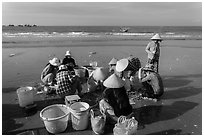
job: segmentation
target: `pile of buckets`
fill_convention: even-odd
[[[53,134],[55,134],[63,132],[66,130],[69,120],[71,120],[73,129],[78,130],[84,130],[88,127],[89,117],[89,104],[85,102],[75,102],[71,104],[62,105],[64,104],[56,104],[49,106],[45,108],[40,112],[40,116],[43,121],[47,131]]]
[[[40,117],[44,123],[45,127],[47,131],[53,134],[57,134],[63,132],[67,129],[68,123],[71,120],[73,129],[78,130],[84,130],[88,127],[90,112],[90,107],[88,103],[84,102],[80,102],[80,97],[77,95],[73,95],[71,96],[66,96],[65,99],[65,104],[57,104],[51,105],[46,107],[40,111]],[[17,88],[17,93],[19,104],[20,107],[25,108],[30,105],[34,104],[34,100],[35,90],[33,87],[22,87],[18,89]]]

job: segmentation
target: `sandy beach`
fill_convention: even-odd
[[[41,96],[35,96],[35,102],[37,105],[37,112],[33,114],[26,114],[19,106],[16,91],[20,86],[34,86],[35,84],[40,82],[40,74],[44,66],[54,57],[63,58],[66,50],[71,50],[72,54],[76,60],[77,64],[81,66],[86,65],[91,61],[97,61],[99,66],[107,67],[108,62],[114,57],[118,59],[121,59],[130,55],[138,57],[141,61],[143,66],[145,65],[147,57],[145,50],[148,40],[122,40],[118,41],[110,40],[92,41],[94,40],[84,39],[86,40],[68,42],[66,41],[56,45],[57,41],[48,43],[37,43],[33,44],[21,43],[17,44],[11,43],[6,43],[2,44],[2,125],[2,134],[17,134],[29,130],[33,130],[37,134],[49,134],[45,129],[43,122],[39,117],[39,113],[43,108],[51,103],[56,103],[52,100],[46,100]],[[141,126],[136,134],[143,135],[202,135],[202,40],[164,40],[161,44],[161,51],[159,72],[163,80],[165,90],[164,94],[158,102],[142,100],[136,102],[134,106],[134,113]],[[94,134],[89,126],[87,130],[79,132],[73,130],[70,125],[66,131],[61,134]],[[93,51],[97,53],[89,58],[89,52]],[[10,58],[10,54],[16,54]]]

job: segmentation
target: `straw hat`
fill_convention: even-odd
[[[153,40],[162,40],[161,36],[157,33],[158,34],[156,34],[150,39]]]
[[[56,66],[60,65],[60,60],[58,58],[54,58],[51,60],[49,60],[49,63],[54,66]]]
[[[124,86],[125,85],[124,81],[115,74],[113,74],[107,78],[103,83],[104,86],[108,88],[120,88]]]
[[[109,65],[116,65],[117,61],[117,59],[116,58],[112,58],[112,59],[109,63]]]
[[[97,81],[101,80],[105,80],[108,76],[108,70],[107,72],[104,68],[100,67],[96,69],[93,73],[93,78]]]
[[[71,52],[69,50],[67,51],[66,52],[65,56],[71,56]]]
[[[122,60],[117,61],[116,66],[116,71],[121,72],[125,70],[128,66],[129,62],[128,59],[120,59]]]

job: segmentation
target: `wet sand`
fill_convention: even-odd
[[[3,44],[2,53],[2,130],[3,134],[16,134],[28,130],[33,130],[37,134],[48,134],[45,129],[44,125],[39,116],[39,112],[46,106],[59,101],[63,103],[61,100],[43,100],[43,96],[35,96],[35,102],[37,105],[37,113],[26,114],[19,106],[16,93],[16,89],[21,86],[34,86],[35,84],[40,82],[40,74],[43,68],[50,59],[55,56],[61,59],[63,58],[66,50],[70,49],[78,65],[87,65],[90,60],[98,61],[99,66],[106,66],[113,56],[119,59],[133,55],[139,57],[144,67],[147,56],[144,49],[148,41],[141,41],[127,40],[125,41],[105,41],[65,43],[58,46],[51,44],[37,44],[33,45],[23,44],[16,45],[11,43],[9,44]],[[186,135],[202,135],[202,45],[200,40],[170,40],[162,42],[159,72],[164,82],[165,92],[161,99],[157,102],[143,100],[138,102],[134,106],[134,112],[136,119],[141,123],[137,134],[144,135],[157,135],[164,134],[173,135],[177,134]],[[84,131],[77,132],[71,129],[71,124],[68,129],[63,134],[94,134],[90,127]],[[89,51],[94,51],[97,53],[91,57],[89,57]],[[10,58],[10,54],[16,54]]]

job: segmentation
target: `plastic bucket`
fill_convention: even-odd
[[[28,105],[33,104],[34,101],[32,100],[34,100],[33,97],[34,88],[32,87],[26,86],[28,87],[22,87],[17,89],[17,93],[19,104],[20,107],[24,107]]]
[[[47,107],[42,110],[41,109],[40,116],[43,121],[44,121],[44,125],[45,125],[47,131],[54,134],[62,132],[66,130],[68,122],[69,115],[69,113],[70,115],[69,110],[67,106],[62,104],[54,104],[56,105],[51,105]]]
[[[87,128],[88,127],[89,109],[89,104],[85,102],[77,102],[73,103],[70,107],[71,116],[72,126],[75,130],[83,130]]]
[[[93,129],[94,133],[99,134],[103,134],[105,129],[106,117],[106,115],[102,113],[101,113],[99,109],[92,109],[90,110],[91,118],[91,123],[92,131]]]

